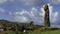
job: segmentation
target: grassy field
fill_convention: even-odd
[[[48,31],[50,30],[46,31],[42,31],[39,29],[37,30],[31,31],[27,33],[19,32],[19,34],[60,34],[60,30],[54,30]],[[7,31],[8,34],[16,34],[16,32],[11,31]]]
[[[38,33],[38,31],[36,32],[30,32],[30,34],[54,34],[60,34],[60,30],[56,30],[54,31],[50,31],[40,32]]]
[[[51,28],[50,28],[46,30],[45,31],[43,27],[42,29],[38,29],[32,32],[28,32],[31,34],[60,34],[60,29],[58,30],[51,30]],[[42,32],[42,30],[43,30],[43,31]]]
[[[54,31],[46,31],[42,32],[38,31],[32,31],[34,32],[31,31],[28,33],[25,34],[60,34],[60,30],[56,30]],[[10,34],[17,34],[15,32],[9,31],[9,32],[6,33]],[[18,34],[24,34],[26,33],[21,33],[21,32]]]
[[[54,30],[56,31],[51,31],[41,32],[41,34],[60,34],[60,30]]]

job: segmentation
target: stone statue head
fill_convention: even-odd
[[[48,9],[49,11],[49,8],[47,4],[45,4],[44,9],[45,13]]]

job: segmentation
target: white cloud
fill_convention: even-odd
[[[12,13],[10,12],[6,13],[9,15],[12,15]]]
[[[44,15],[45,13],[43,8],[41,8],[42,13],[39,14],[44,17]]]
[[[27,14],[28,16],[29,12],[25,10],[23,10],[20,12],[20,16],[21,15]]]
[[[21,15],[27,15],[31,17],[34,17],[37,13],[37,9],[35,8],[31,8],[31,10],[29,11],[23,9],[22,11],[18,11],[14,14]]]
[[[43,4],[42,0],[19,0],[25,3],[25,5],[32,6],[37,6],[41,4],[42,2]]]
[[[30,20],[26,17],[22,16],[15,16],[15,21],[22,22],[28,22]]]
[[[50,0],[50,3],[54,5],[60,5],[60,0]]]
[[[25,5],[32,5],[34,1],[35,0],[21,0],[23,1],[27,4]]]
[[[9,14],[14,15],[15,20],[21,22],[19,21],[23,22],[27,22],[33,20],[35,22],[40,22],[38,24],[43,22],[44,20],[44,13],[45,13],[43,8],[45,7],[42,7],[41,10],[43,12],[39,12],[38,9],[33,7],[34,8],[30,8],[32,9],[28,11],[23,9],[15,12],[13,14],[11,13]],[[54,23],[58,20],[57,17],[58,19],[58,14],[60,14],[56,11],[53,11],[53,6],[52,6],[48,4],[50,12],[50,20],[52,24],[52,22]]]
[[[13,17],[14,15],[15,21],[22,22],[26,22],[30,21],[28,17],[24,16],[27,15],[29,15],[29,12],[23,9],[24,10],[18,11],[16,12],[12,14],[13,13],[10,13]]]
[[[4,3],[8,0],[0,0],[0,3]]]
[[[4,13],[6,11],[4,9],[0,8],[0,13]]]
[[[16,11],[15,13],[11,14],[11,11],[9,14],[13,16],[14,15],[15,20],[19,22],[25,22],[32,21],[33,19],[34,22],[39,21],[40,23],[40,19],[41,19],[38,13],[39,13],[37,9],[35,8],[30,8],[32,9],[28,11],[23,9],[20,11]]]
[[[9,1],[12,2],[16,1],[14,0],[0,0],[0,4],[3,4]]]
[[[41,0],[0,0],[0,4],[5,4],[3,5],[8,4],[12,2],[13,4],[16,3],[14,4],[19,3],[20,3],[19,6],[21,4],[25,6],[33,7],[37,7],[40,6],[41,2],[42,3],[44,2]]]
[[[58,19],[58,12],[55,12],[54,15],[52,15],[53,16],[53,18],[51,17],[52,19],[51,19],[53,22],[57,22]],[[52,20],[53,19],[53,20]]]
[[[23,2],[27,5],[35,5],[40,3],[41,2],[43,1],[41,0],[0,0],[0,3],[4,3],[8,1],[13,2],[14,1]]]
[[[9,0],[10,2],[14,2],[16,0]]]

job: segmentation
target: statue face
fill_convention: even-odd
[[[49,10],[47,3],[44,8],[45,11]]]

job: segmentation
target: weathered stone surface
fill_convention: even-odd
[[[44,6],[45,15],[44,16],[44,21],[45,23],[44,22],[45,27],[50,27],[50,23],[49,14],[49,8],[47,4]]]

